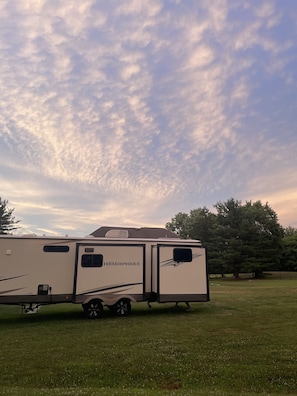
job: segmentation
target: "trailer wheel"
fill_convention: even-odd
[[[89,319],[97,319],[101,316],[103,311],[103,307],[101,301],[99,300],[92,300],[85,304],[83,304],[83,306],[84,312],[86,317]]]
[[[131,305],[130,300],[126,299],[120,299],[113,307],[113,311],[116,315],[117,316],[121,316],[123,317],[129,315],[129,314],[131,311]]]

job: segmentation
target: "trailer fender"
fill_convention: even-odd
[[[87,296],[82,303],[84,305],[89,303],[90,301],[95,300],[99,300],[101,301],[103,305],[110,307],[114,306],[116,304],[121,300],[128,300],[131,302],[135,302],[137,301],[133,296],[129,295],[118,295],[120,296],[115,295],[111,296],[101,295],[93,295],[91,296]]]
[[[127,300],[131,302],[135,302],[137,301],[133,296],[129,295],[121,295],[119,296],[114,296],[110,298],[107,298],[103,300],[104,304],[108,306],[113,306],[119,302],[119,301],[123,300]]]

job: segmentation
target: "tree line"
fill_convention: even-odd
[[[220,274],[232,273],[236,279],[240,273],[253,273],[256,278],[262,276],[265,271],[297,271],[297,229],[290,227],[284,228],[279,224],[276,212],[266,203],[247,201],[243,204],[241,201],[231,198],[224,202],[217,202],[214,206],[216,213],[211,212],[208,208],[204,207],[191,210],[189,214],[180,212],[173,217],[165,226],[169,230],[175,232],[182,238],[199,239],[207,249],[208,255],[209,273]],[[18,227],[19,220],[14,218],[14,209],[8,209],[8,201],[0,198],[0,234],[12,234]]]
[[[216,214],[205,207],[194,209],[187,213],[179,212],[166,224],[166,228],[176,233],[182,238],[191,238],[201,240],[202,244],[207,247],[209,268],[209,273],[222,274],[232,273],[236,279],[240,273],[253,273],[256,278],[262,277],[265,271],[297,271],[297,229],[292,227],[284,228],[279,224],[276,212],[266,203],[248,201],[244,203],[231,197],[225,202],[217,202],[214,206]]]

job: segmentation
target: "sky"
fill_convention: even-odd
[[[277,213],[280,225],[297,227],[297,0],[140,0],[0,0],[0,197],[7,200],[21,226],[17,232],[56,235],[86,236],[101,226],[162,227],[178,213],[205,206],[215,213],[213,205],[233,197],[238,200],[267,202]]]

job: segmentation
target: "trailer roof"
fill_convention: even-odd
[[[18,239],[39,240],[68,241],[85,242],[89,241],[90,243],[95,242],[113,241],[116,242],[131,242],[129,243],[138,242],[153,242],[162,243],[167,244],[165,243],[188,244],[202,244],[199,240],[175,238],[169,238],[165,237],[161,238],[135,238],[107,237],[96,237],[92,235],[83,237],[67,236],[69,235],[63,236],[53,236],[43,235],[41,236],[34,234],[13,235],[1,234],[0,239]]]
[[[112,237],[129,238],[152,239],[166,238],[175,239],[180,239],[179,235],[178,235],[171,231],[164,228],[148,227],[132,228],[134,227],[122,227],[104,226],[99,228],[91,233],[94,237]]]

